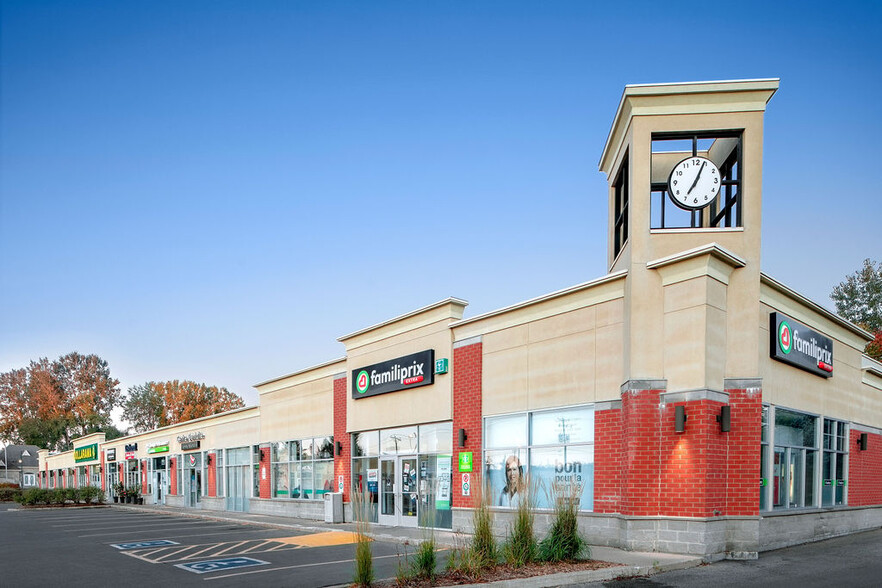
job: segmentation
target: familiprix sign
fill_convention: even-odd
[[[76,463],[98,459],[98,447],[97,443],[96,443],[75,449],[74,453],[75,461]]]
[[[434,350],[427,350],[380,363],[352,370],[352,397],[356,399],[433,384]]]
[[[770,314],[770,329],[771,333],[770,348],[770,354],[771,358],[826,378],[832,377],[833,369],[833,343],[831,339],[780,313],[774,312]]]

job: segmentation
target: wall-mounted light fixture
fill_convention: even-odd
[[[867,449],[868,443],[868,433],[861,433],[857,443],[860,450],[863,451]]]
[[[685,425],[687,418],[685,410],[685,406],[681,405],[675,406],[675,432],[680,433],[685,432]]]
[[[337,457],[342,455],[343,445],[342,447],[342,442],[338,441],[336,441],[336,453]]]
[[[259,451],[259,461],[261,462],[265,461],[265,453],[261,448]]]
[[[467,438],[466,430],[464,428],[460,428],[458,432],[458,444],[460,448],[466,447],[465,446]]]
[[[730,432],[731,426],[731,406],[725,405],[721,406],[720,413],[715,419],[720,423],[720,428],[721,432]]]
[[[207,457],[207,465],[210,466],[212,465],[212,454],[208,454]]]

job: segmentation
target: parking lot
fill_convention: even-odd
[[[323,586],[348,584],[354,575],[355,534],[347,531],[304,531],[177,516],[154,512],[114,508],[17,510],[14,504],[1,504],[0,510],[0,563],[4,571],[4,584],[18,586],[46,586],[57,584],[76,586],[240,586],[246,583],[258,583],[262,586]],[[402,547],[393,542],[374,541],[373,548],[376,578],[394,577]]]

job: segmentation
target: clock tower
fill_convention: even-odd
[[[759,342],[754,329],[744,327],[757,323],[760,288],[763,121],[766,106],[778,87],[778,79],[639,85],[626,86],[598,165],[609,181],[608,271],[626,270],[624,381],[662,381],[667,391],[724,390],[726,379],[755,378],[759,372]]]

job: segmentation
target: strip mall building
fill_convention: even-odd
[[[778,87],[778,80],[626,86],[598,165],[609,180],[608,273],[600,278],[483,315],[463,318],[466,302],[453,297],[340,338],[345,357],[258,384],[259,405],[107,442],[101,433],[75,440],[73,452],[39,455],[42,486],[100,485],[111,495],[114,482],[139,485],[149,502],[194,508],[323,518],[323,494],[342,491],[348,518],[354,490],[364,491],[374,505],[379,525],[413,525],[470,530],[472,506],[482,488],[496,510],[500,533],[522,493],[526,475],[543,490],[536,494],[540,525],[547,524],[550,488],[562,486],[579,495],[580,527],[592,544],[738,558],[777,547],[882,526],[882,365],[861,353],[871,335],[760,271],[764,110]]]

